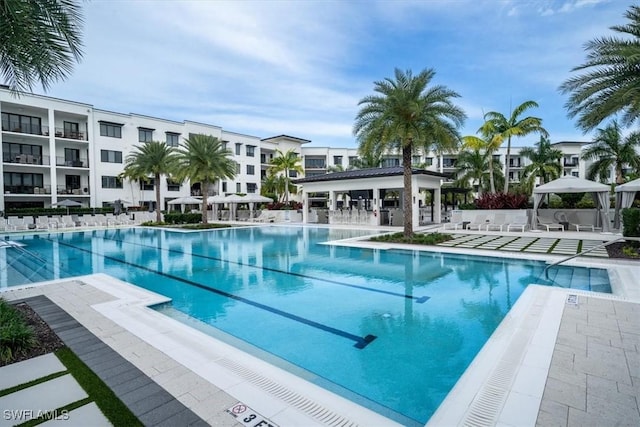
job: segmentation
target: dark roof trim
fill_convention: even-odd
[[[265,138],[264,138],[260,141],[267,141],[282,138],[286,138],[299,141],[302,143],[307,143],[312,141],[310,140],[309,140],[297,137],[290,136],[285,134],[281,134],[281,135]]]
[[[379,177],[392,176],[399,176],[403,175],[403,166],[398,167],[380,168],[358,169],[331,173],[311,176],[291,181],[296,184],[300,184],[310,182],[335,181],[340,180],[358,179]],[[437,172],[430,171],[423,169],[412,169],[412,175],[426,175],[443,178],[449,178],[449,175]]]
[[[97,121],[101,124],[103,124],[117,126],[123,127],[124,125],[123,123],[119,123],[102,120]]]
[[[155,131],[155,129],[142,126],[137,126],[138,130],[142,130]]]
[[[177,135],[179,135],[177,136],[181,135],[181,133],[172,131],[165,131],[166,134]]]

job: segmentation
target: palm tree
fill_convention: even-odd
[[[578,116],[578,125],[585,132],[591,131],[601,124],[605,119],[622,112],[622,124],[626,127],[631,126],[640,116],[640,73],[639,69],[640,45],[640,5],[631,5],[624,15],[630,22],[625,25],[612,26],[611,29],[624,37],[607,37],[597,38],[585,44],[585,49],[588,53],[586,63],[572,69],[573,72],[584,72],[565,81],[559,88],[563,94],[571,94],[565,105],[571,118]]]
[[[32,89],[36,81],[40,82],[45,92],[52,83],[67,77],[73,68],[74,62],[78,62],[82,56],[81,32],[83,21],[80,4],[75,0],[3,0],[0,5],[0,74],[9,85],[10,89],[15,93]]]
[[[360,100],[358,105],[362,106],[356,117],[353,131],[359,142],[359,152],[364,153],[379,153],[393,151],[401,151],[403,160],[404,194],[403,212],[404,216],[404,235],[410,237],[413,233],[412,210],[412,167],[411,162],[414,149],[423,148],[426,152],[432,145],[441,150],[453,150],[457,147],[459,140],[458,130],[464,122],[466,116],[462,109],[454,105],[452,99],[459,97],[457,93],[441,85],[428,87],[436,71],[429,69],[425,69],[414,77],[410,69],[405,72],[395,68],[395,79],[387,78],[382,81],[374,82],[374,91],[378,94],[368,96]]]
[[[464,151],[459,154],[456,162],[456,166],[458,177],[455,185],[466,188],[464,184],[469,182],[478,184],[478,198],[482,195],[483,189],[492,186],[494,177],[492,171],[495,169],[499,171],[500,167],[499,161],[493,158],[493,154],[488,151],[482,151],[476,149],[471,151]]]
[[[192,182],[200,182],[202,191],[202,223],[207,224],[208,220],[207,212],[208,206],[208,190],[210,185],[219,179],[233,179],[236,174],[236,164],[231,158],[232,153],[226,149],[223,143],[217,138],[211,135],[195,134],[184,140],[183,145],[177,151],[178,158],[177,161],[178,171],[177,175],[182,178],[187,178]]]
[[[540,177],[540,185],[560,177],[563,169],[561,162],[563,155],[562,151],[552,147],[549,139],[541,136],[540,141],[536,144],[536,148],[527,147],[520,150],[520,156],[529,159],[530,163],[523,169],[523,173],[527,191],[529,194],[535,185],[535,178]]]
[[[147,180],[149,175],[153,175],[155,182],[156,208],[156,221],[161,223],[160,194],[160,180],[162,175],[172,175],[176,170],[177,158],[173,147],[169,147],[165,142],[152,141],[136,147],[126,158],[123,176],[130,178]]]
[[[289,193],[291,185],[290,182],[290,172],[293,171],[300,174],[305,173],[300,163],[300,159],[297,154],[291,149],[283,153],[281,150],[276,150],[276,156],[271,160],[269,169],[274,173],[283,173],[286,182],[285,189],[285,198],[284,203],[289,204]]]
[[[502,142],[507,139],[507,150],[505,160],[505,176],[504,193],[508,193],[509,185],[509,168],[511,148],[511,140],[512,136],[524,136],[536,132],[544,136],[548,136],[547,132],[542,126],[542,119],[535,117],[528,116],[523,118],[519,118],[525,111],[531,108],[537,108],[538,104],[533,101],[525,101],[514,109],[510,114],[508,118],[498,112],[493,111],[489,112],[484,115],[485,122],[480,129],[483,135],[492,135],[496,140]]]
[[[502,142],[500,138],[496,135],[492,135],[485,133],[482,138],[475,136],[466,136],[462,137],[463,148],[469,148],[473,150],[482,150],[493,158],[493,154],[498,150]],[[494,170],[498,170],[502,168],[498,160],[488,162],[489,182],[490,193],[496,193]],[[482,132],[481,128],[478,132]]]
[[[623,172],[624,166],[627,165],[638,173],[640,173],[640,159],[635,148],[640,146],[640,131],[633,132],[623,139],[618,123],[614,120],[608,126],[603,129],[597,129],[594,141],[585,148],[581,156],[582,160],[594,160],[587,172],[587,178],[591,180],[595,180],[597,176],[601,182],[607,182],[609,178],[611,169],[615,169],[615,180],[616,184],[621,184],[625,182]]]
[[[352,166],[356,169],[379,168],[381,164],[382,160],[382,155],[377,152],[368,152],[366,153],[360,153],[360,156],[353,161]]]

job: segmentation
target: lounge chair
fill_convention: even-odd
[[[443,229],[452,229],[457,230],[458,228],[463,229],[464,223],[462,219],[462,212],[456,211],[457,212],[452,212],[451,217],[449,222],[443,224]]]
[[[503,231],[503,228],[507,227],[508,223],[506,216],[506,214],[502,213],[496,213],[493,219],[486,223],[485,229],[488,231],[491,230],[496,230]]]
[[[516,230],[520,229],[519,230],[523,232],[529,228],[529,222],[528,218],[525,214],[524,216],[516,216],[507,226],[507,231],[511,231],[512,229]]]
[[[486,214],[476,214],[475,219],[468,224],[467,223],[466,229],[469,230],[476,230],[480,231],[481,230],[485,227],[488,221],[488,215]]]
[[[259,216],[253,219],[253,222],[258,222],[262,223],[269,222],[274,222],[275,218],[275,215],[268,211],[262,211]]]
[[[580,221],[577,214],[574,212],[572,212],[567,215],[567,222],[569,222],[569,225],[575,227],[576,231],[590,230],[590,231],[594,232],[595,228],[593,224],[580,224]]]
[[[539,228],[543,228],[544,227],[548,232],[554,230],[564,231],[564,225],[552,221],[546,218],[540,217],[538,215],[537,220],[537,224]]]

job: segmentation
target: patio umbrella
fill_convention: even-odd
[[[82,203],[72,200],[68,199],[64,199],[56,203],[51,204],[60,207],[66,207],[67,209],[67,216],[69,213],[69,208],[72,207],[81,207]]]
[[[250,211],[250,217],[253,218],[254,204],[255,203],[270,203],[274,200],[270,198],[256,193],[249,193],[244,196],[244,201],[248,202],[249,203]]]

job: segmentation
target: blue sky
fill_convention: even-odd
[[[571,75],[570,69],[585,62],[584,44],[591,39],[611,34],[610,26],[625,23],[624,14],[632,0],[547,0],[299,1],[113,1],[95,0],[83,3],[85,18],[84,58],[68,80],[55,84],[46,95],[92,104],[97,108],[126,113],[130,112],[179,121],[190,120],[221,126],[226,130],[262,137],[286,134],[312,140],[312,146],[357,147],[352,128],[359,100],[373,92],[373,82],[393,75],[395,67],[416,73],[428,67],[437,71],[432,83],[445,85],[461,95],[457,102],[469,116],[461,134],[475,134],[482,122],[483,112],[498,111],[508,115],[511,106],[532,99],[541,106],[529,113],[541,117],[552,141],[590,141],[566,115],[565,98],[556,88]],[[515,141],[514,145],[532,145],[538,138],[534,136]]]

